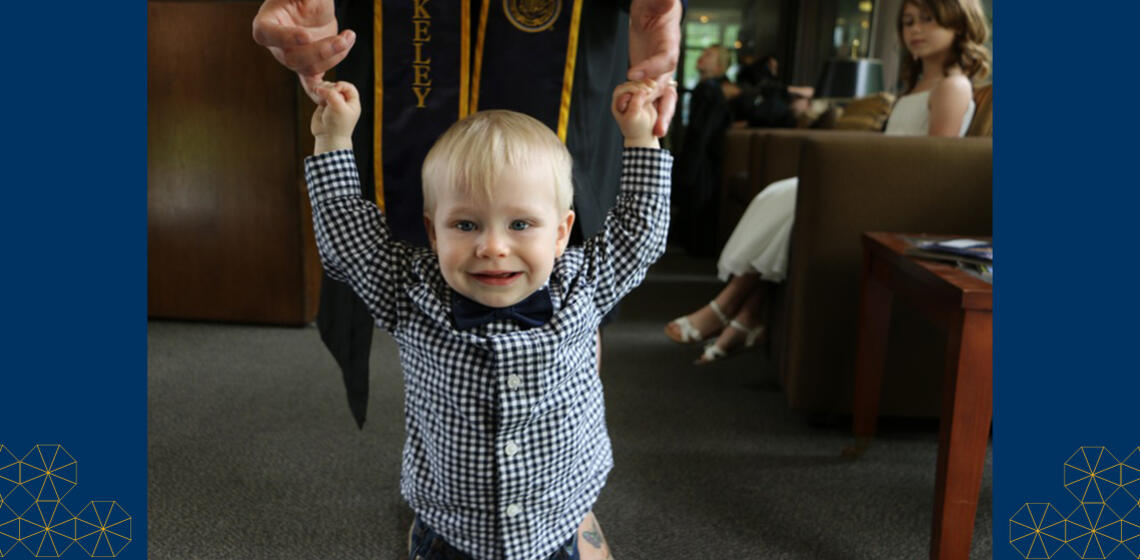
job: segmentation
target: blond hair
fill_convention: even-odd
[[[496,183],[505,170],[549,169],[558,208],[563,213],[570,209],[573,197],[572,162],[569,152],[555,134],[544,124],[530,116],[508,110],[489,110],[477,112],[453,124],[435,143],[426,156],[422,169],[422,182],[425,214],[434,213],[439,193],[446,189],[456,189],[465,193],[476,192],[489,199],[493,195]]]

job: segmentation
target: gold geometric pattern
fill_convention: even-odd
[[[91,557],[116,557],[131,541],[131,517],[116,501],[91,501],[77,514],[73,514],[61,501],[78,483],[78,462],[59,444],[39,444],[19,459],[0,443],[0,557],[12,556],[17,544],[35,558],[58,558],[75,544]]]
[[[1066,519],[1048,503],[1027,503],[1010,518],[1010,543],[1027,559],[1050,559],[1065,543],[1064,530]]]
[[[1064,464],[1063,482],[1066,489],[1078,500],[1079,505],[1065,518],[1049,503],[1025,503],[1010,519],[1010,544],[1025,559],[1050,559],[1064,547],[1081,559],[1140,558],[1140,446],[1132,450],[1123,461],[1117,460],[1105,447],[1085,446],[1074,452]]]
[[[1069,458],[1065,465],[1065,487],[1082,503],[1104,503],[1106,498],[1120,488],[1121,464],[1104,448],[1082,447]]]

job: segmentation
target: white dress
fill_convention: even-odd
[[[788,249],[794,217],[798,177],[794,177],[773,182],[755,196],[742,216],[725,246],[718,261],[718,277],[725,282],[731,277],[756,272],[765,280],[777,282],[784,280],[787,272]],[[892,109],[885,132],[889,135],[923,136],[928,134],[930,125],[929,100],[930,90],[901,97]],[[975,104],[971,99],[958,136],[964,136],[975,111]]]

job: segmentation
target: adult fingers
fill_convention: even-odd
[[[323,82],[323,73],[314,75],[298,74],[300,81],[305,92],[314,103],[320,104],[322,101],[322,97],[318,91]]]
[[[657,121],[654,127],[654,135],[658,137],[664,137],[667,133],[675,112],[677,97],[677,92],[675,87],[671,84],[663,89],[661,96],[656,100],[656,105],[658,116]]]
[[[320,74],[332,68],[341,62],[355,43],[356,35],[352,30],[345,30],[338,35],[333,36],[308,44],[299,46],[285,50],[285,66],[301,74]]]
[[[331,86],[331,84],[327,82],[321,82],[315,87],[315,92],[318,98],[318,107],[324,107],[330,104],[331,100],[339,96]]]
[[[628,81],[623,83],[616,87],[613,96],[615,99],[620,96],[629,93],[641,91],[641,92],[650,93],[654,90],[655,86],[652,82],[647,80],[643,81]]]
[[[252,32],[255,42],[263,46],[289,48],[308,43],[308,35],[303,29],[278,23],[270,14],[260,14],[253,19]]]
[[[678,52],[674,49],[668,49],[666,46],[662,45],[661,49],[648,58],[637,63],[632,66],[627,73],[627,78],[631,80],[639,80],[648,77],[656,79],[664,75],[672,75],[675,71],[678,59]]]

